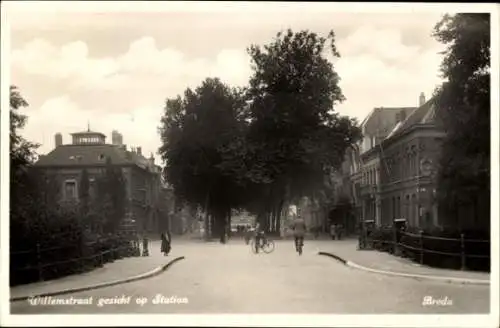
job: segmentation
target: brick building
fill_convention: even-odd
[[[423,95],[421,95],[421,106],[413,111],[405,120],[400,122],[380,145],[377,150],[382,163],[380,170],[378,191],[381,202],[381,224],[390,224],[394,218],[406,218],[408,225],[422,227],[439,225],[437,204],[434,200],[435,192],[435,183],[436,165],[442,141],[445,135],[436,116],[436,108],[432,99],[424,103]]]
[[[88,130],[86,131],[72,134],[72,144],[63,144],[62,135],[58,133],[55,137],[55,148],[47,154],[40,157],[34,168],[41,170],[47,176],[54,179],[59,188],[50,191],[59,202],[79,202],[79,187],[83,170],[88,172],[91,194],[95,193],[95,181],[104,171],[107,159],[111,160],[111,165],[121,168],[125,180],[126,188],[126,219],[135,220],[138,231],[151,232],[158,232],[159,222],[167,219],[160,209],[161,197],[161,172],[160,167],[154,164],[154,158],[152,154],[149,158],[143,156],[141,146],[130,150],[122,143],[123,137],[115,130],[112,134],[113,144],[107,144],[105,134]]]
[[[379,151],[381,143],[389,136],[396,126],[400,125],[418,107],[382,107],[378,108],[374,108],[361,124],[363,139],[357,146],[353,148],[353,161],[351,165],[354,169],[351,173],[352,179],[354,186],[354,193],[357,199],[358,215],[358,220],[374,220],[379,226],[382,222],[380,187],[380,174],[382,165]]]

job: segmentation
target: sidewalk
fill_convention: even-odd
[[[16,286],[10,288],[10,298],[22,297],[29,295],[36,295],[70,289],[83,287],[125,279],[143,274],[151,271],[181,255],[173,249],[169,256],[163,256],[160,252],[160,242],[152,241],[149,247],[150,257],[130,257],[121,259],[105,264],[104,266],[85,273],[72,275],[48,281],[31,283],[29,284]]]
[[[346,239],[344,240],[333,240],[330,242],[322,242],[318,247],[320,251],[333,254],[345,260],[370,269],[400,273],[407,274],[429,276],[446,277],[463,279],[486,280],[490,281],[490,274],[484,272],[464,271],[447,269],[443,269],[430,267],[413,262],[407,259],[392,255],[387,253],[374,250],[357,250],[358,239]]]

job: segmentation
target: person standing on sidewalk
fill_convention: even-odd
[[[166,257],[169,253],[171,248],[169,234],[162,233],[161,236],[161,251]]]
[[[336,226],[333,222],[330,226],[330,231],[331,239],[334,240],[335,240],[336,234]]]

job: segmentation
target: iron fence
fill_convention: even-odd
[[[490,255],[468,253],[468,250],[465,244],[472,243],[478,243],[489,244],[491,240],[481,239],[467,239],[464,233],[460,233],[460,238],[453,238],[425,235],[422,230],[419,234],[399,230],[397,229],[392,229],[392,238],[388,239],[382,239],[372,238],[369,234],[365,234],[364,248],[377,248],[381,244],[383,249],[388,250],[392,253],[397,254],[404,254],[411,250],[418,255],[418,262],[423,265],[425,254],[437,254],[445,257],[460,258],[460,266],[461,270],[465,270],[467,267],[467,259],[475,258],[478,259],[489,259]],[[450,243],[460,243],[459,252],[437,250],[425,247],[425,240],[439,240]],[[412,245],[401,241],[405,235],[406,236],[418,241],[417,245]]]
[[[15,251],[11,251],[10,255],[11,259],[10,268],[11,276],[24,272],[36,273],[38,279],[26,279],[30,282],[34,280],[42,281],[54,278],[50,275],[58,277],[68,275],[59,273],[49,272],[52,268],[56,271],[72,271],[72,273],[83,272],[97,267],[101,267],[106,263],[125,257],[138,256],[139,243],[133,240],[114,240],[115,244],[121,244],[118,246],[105,249],[107,245],[106,242],[96,241],[57,246],[44,247],[39,243],[37,243],[35,249]],[[59,254],[55,257],[60,259],[54,259],[45,254],[56,251],[70,251],[71,257],[65,258]],[[29,263],[26,265],[17,265],[18,262]],[[74,257],[75,253],[80,255]]]

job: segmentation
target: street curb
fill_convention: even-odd
[[[338,261],[345,265],[347,265],[347,261],[340,257],[336,255],[331,253],[323,252],[320,251],[319,253],[318,251],[318,255],[322,255],[327,256],[333,258]]]
[[[341,258],[331,253],[324,252],[320,252],[317,254],[328,256],[333,258],[341,262],[346,266],[350,267],[364,271],[381,274],[393,276],[397,276],[416,279],[419,280],[431,280],[444,282],[451,283],[461,284],[484,285],[490,285],[490,280],[473,279],[465,278],[449,277],[426,275],[405,273],[389,271],[382,270],[365,267],[350,261]]]
[[[166,264],[158,267],[148,272],[141,274],[128,278],[114,281],[101,283],[93,285],[83,287],[67,289],[59,291],[44,293],[36,295],[22,296],[20,297],[10,298],[10,302],[24,301],[30,298],[37,297],[43,297],[61,295],[92,290],[132,282],[149,278],[156,276],[167,270],[171,265],[185,258],[184,256],[180,256],[170,261]]]

